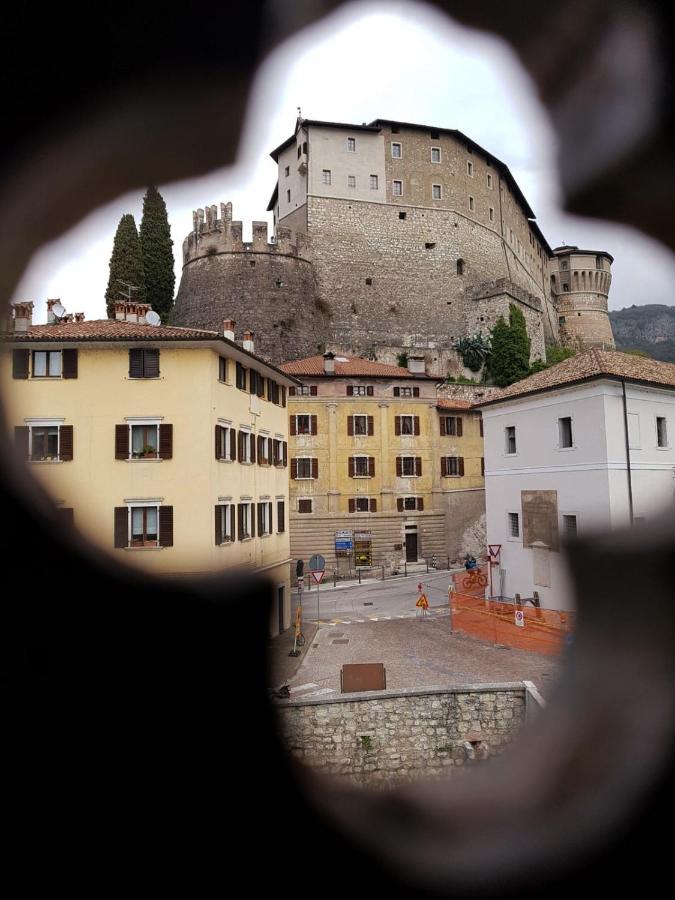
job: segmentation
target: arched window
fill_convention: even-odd
[[[461,275],[460,276],[464,274],[464,260],[460,258],[460,259],[457,260],[456,267],[457,275]]]

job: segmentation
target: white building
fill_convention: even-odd
[[[675,501],[675,365],[618,352],[593,349],[514,384],[483,404],[487,543],[501,545],[502,595],[529,597],[537,590],[543,607],[565,609],[572,605],[564,559],[559,551],[569,537],[639,525]]]

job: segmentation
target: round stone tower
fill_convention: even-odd
[[[608,294],[611,282],[611,265],[613,258],[609,253],[602,251],[580,250],[577,246],[565,246],[554,248],[550,266],[551,290],[558,312],[559,334],[563,344],[584,349],[592,347],[614,348],[615,344],[608,312]]]
[[[313,267],[306,255],[309,239],[303,233],[293,237],[290,228],[277,227],[276,241],[268,242],[267,222],[253,222],[252,243],[242,241],[242,222],[232,220],[232,204],[220,204],[220,219],[215,205],[193,212],[193,229],[183,242],[183,270],[180,284],[170,321],[172,325],[221,330],[223,320],[229,319],[256,333],[256,353],[275,364],[323,352],[330,315],[329,304],[318,298]]]

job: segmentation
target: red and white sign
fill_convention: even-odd
[[[523,610],[515,610],[515,625],[519,627],[525,627],[524,613]]]
[[[489,560],[491,564],[496,565],[500,563],[500,558],[501,544],[494,545],[488,545]]]
[[[312,578],[317,585],[321,583],[325,575],[325,570],[315,570],[311,572]]]

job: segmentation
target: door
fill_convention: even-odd
[[[416,562],[418,553],[418,536],[416,532],[410,532],[405,535],[406,547],[406,562]]]

